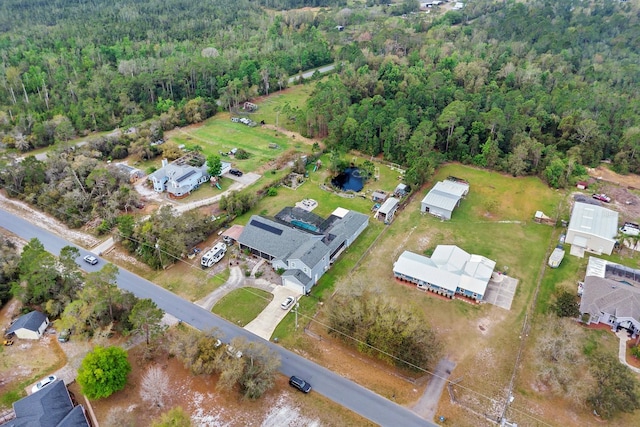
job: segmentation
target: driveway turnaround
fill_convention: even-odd
[[[270,292],[275,296],[269,304],[255,319],[245,326],[245,330],[249,331],[266,340],[270,340],[273,333],[278,324],[280,323],[295,304],[287,310],[281,308],[281,303],[289,296],[294,296],[297,301],[300,295],[289,289],[283,286],[277,286]]]
[[[164,311],[200,330],[206,330],[217,327],[227,340],[239,336],[253,342],[261,342],[279,355],[281,362],[280,372],[286,376],[297,375],[304,376],[313,386],[313,393],[318,393],[366,418],[376,424],[383,426],[419,427],[423,426],[436,427],[436,424],[422,418],[415,413],[303,357],[276,344],[264,340],[259,337],[160,287],[120,267],[116,281],[120,288],[131,292],[139,298],[150,298]],[[100,263],[94,266],[83,262],[81,258],[89,252],[50,232],[30,223],[7,211],[0,209],[0,218],[2,218],[2,227],[28,241],[34,238],[38,238],[46,250],[58,256],[64,246],[75,246],[81,251],[76,261],[87,271],[99,271],[108,261],[100,258]]]
[[[496,275],[489,281],[483,300],[484,301],[499,307],[510,310],[517,286],[518,280],[503,274],[497,275]]]

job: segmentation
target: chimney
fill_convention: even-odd
[[[168,160],[166,159],[162,159],[162,167],[166,167],[168,164]]]

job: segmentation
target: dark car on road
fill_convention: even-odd
[[[83,257],[84,261],[92,265],[96,265],[98,263],[98,259],[95,257],[91,255],[87,255],[84,258]]]
[[[243,174],[244,173],[237,169],[230,169],[229,173],[235,176],[240,177],[243,175]]]
[[[289,380],[289,384],[293,387],[305,393],[309,393],[311,390],[311,386],[309,383],[302,379],[296,376],[291,376]]]

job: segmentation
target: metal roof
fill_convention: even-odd
[[[579,233],[586,234],[602,238],[608,240],[613,241],[618,229],[618,212],[597,205],[575,202],[568,229]]]
[[[479,294],[484,295],[488,283],[495,267],[496,262],[479,255],[471,255],[454,245],[438,245],[430,259],[426,257],[407,251],[403,252],[394,265],[394,271],[444,288],[453,291],[459,288]]]
[[[385,201],[380,208],[379,207],[378,213],[386,215],[390,212],[398,207],[399,203],[399,199],[393,198],[395,197],[391,197]]]
[[[445,210],[452,211],[456,206],[456,205],[461,198],[468,193],[469,185],[465,183],[448,180],[437,182],[435,185],[424,198],[421,202],[428,205],[437,207]]]

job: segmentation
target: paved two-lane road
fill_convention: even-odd
[[[421,418],[413,412],[386,399],[298,355],[259,337],[223,319],[124,269],[119,267],[118,286],[133,293],[140,298],[151,298],[164,311],[202,330],[217,328],[224,334],[227,341],[236,336],[242,336],[251,341],[260,341],[279,353],[282,362],[280,371],[287,376],[298,375],[308,380],[312,385],[314,390],[341,405],[382,426],[432,426],[436,425]],[[0,226],[27,240],[38,238],[49,252],[58,255],[63,247],[68,245],[77,246],[6,211],[0,209]],[[106,261],[101,259],[97,266],[92,266],[82,261],[83,256],[90,253],[84,249],[79,247],[81,254],[77,261],[88,271],[98,271]]]

